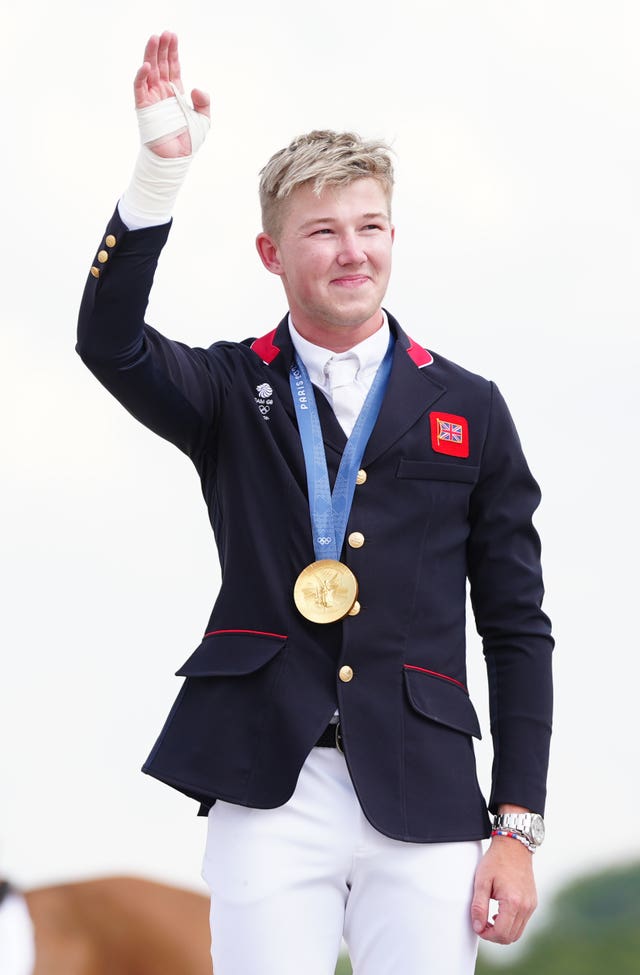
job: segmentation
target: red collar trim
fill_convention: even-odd
[[[418,368],[422,368],[433,363],[433,357],[429,351],[415,343],[413,339],[409,339],[410,344],[406,351],[409,356]]]
[[[254,340],[250,347],[255,352],[259,355],[262,360],[265,364],[270,364],[279,354],[281,350],[273,344],[273,339],[278,329],[274,329],[268,334]]]
[[[273,329],[272,331],[265,335],[254,340],[250,347],[266,364],[271,364],[280,353],[280,348],[274,345],[273,342],[277,329]],[[406,351],[409,356],[418,368],[422,368],[433,363],[433,357],[430,352],[418,344],[414,340],[409,339],[410,343]]]

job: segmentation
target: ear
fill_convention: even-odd
[[[391,233],[391,238],[392,244],[395,240],[395,226],[393,225],[392,224],[390,229]]]
[[[256,246],[261,260],[266,269],[272,273],[281,276],[283,272],[279,254],[278,246],[273,238],[265,232],[261,232],[256,239]]]

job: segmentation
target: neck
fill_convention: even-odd
[[[292,319],[295,329],[304,339],[313,344],[336,353],[348,351],[375,333],[382,327],[384,319],[381,310],[378,310],[375,315],[362,324],[352,326],[348,325],[333,325],[329,323],[308,322],[304,320],[300,321],[292,315]]]

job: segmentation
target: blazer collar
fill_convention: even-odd
[[[403,436],[447,389],[431,376],[429,367],[433,362],[432,355],[408,336],[391,314],[387,312],[390,329],[396,340],[390,377],[381,409],[364,454],[363,465],[369,465]],[[287,379],[295,354],[288,327],[288,315],[285,315],[275,330],[252,342],[251,347],[268,365]],[[346,437],[325,397],[319,392],[317,399],[325,445],[342,454],[346,442]],[[288,398],[286,402],[287,411],[295,419],[293,402]]]

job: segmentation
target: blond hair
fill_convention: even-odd
[[[337,133],[330,130],[315,130],[293,140],[287,147],[274,154],[261,171],[259,189],[263,230],[277,239],[281,229],[284,203],[294,190],[304,184],[312,182],[314,191],[318,196],[326,185],[344,185],[363,177],[374,178],[381,184],[387,198],[390,210],[394,178],[389,146],[382,141],[367,141],[352,132]]]

